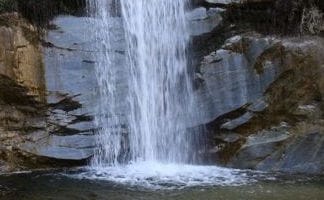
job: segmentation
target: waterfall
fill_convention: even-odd
[[[189,39],[189,33],[187,29],[185,8],[186,0],[157,0],[153,1],[141,0],[123,0],[119,1],[111,0],[89,0],[88,7],[97,21],[94,24],[96,37],[100,42],[104,51],[97,55],[97,64],[96,68],[101,99],[100,111],[96,119],[97,124],[101,129],[98,135],[98,144],[99,148],[94,160],[94,165],[116,164],[126,160],[133,162],[142,161],[154,161],[180,163],[193,162],[194,148],[191,144],[193,140],[186,130],[186,123],[189,119],[192,103],[191,86],[187,68],[186,51]],[[116,19],[116,9],[120,5],[125,42],[127,77],[125,81],[127,85],[127,94],[123,100],[119,94],[118,81],[118,66],[114,61],[116,52],[113,52],[114,26]],[[127,102],[126,113],[123,113],[118,105],[121,100]]]
[[[119,102],[122,98],[119,91],[120,80],[119,76],[120,72],[118,64],[118,52],[115,48],[116,40],[120,39],[116,30],[121,23],[121,20],[116,20],[113,15],[114,0],[88,0],[88,6],[89,12],[95,20],[90,20],[93,33],[94,40],[96,40],[94,49],[97,53],[94,55],[96,62],[95,68],[99,87],[98,89],[100,97],[100,106],[99,104],[97,114],[95,117],[95,122],[99,129],[97,137],[97,141],[98,149],[92,161],[93,166],[103,166],[107,164],[117,164],[121,158],[122,152],[124,148],[122,143],[125,136],[125,129],[122,124],[125,124],[124,115]]]
[[[189,162],[189,157],[190,147],[188,143],[190,140],[186,134],[185,128],[186,114],[189,111],[190,103],[189,99],[191,91],[187,70],[186,49],[189,39],[186,23],[185,6],[186,0],[158,0],[154,1],[140,0],[133,1],[129,0],[122,0],[121,5],[126,35],[128,54],[128,61],[131,73],[129,79],[130,90],[128,99],[131,106],[129,119],[130,125],[130,151],[132,159],[153,160],[168,162]]]
[[[152,188],[160,188],[177,186],[182,187],[187,186],[241,184],[247,181],[245,174],[241,175],[240,171],[221,168],[214,166],[204,166],[198,165],[201,149],[205,145],[201,132],[195,128],[190,128],[199,117],[196,107],[187,62],[187,47],[190,36],[187,27],[185,6],[187,2],[183,0],[88,0],[88,7],[90,15],[89,24],[93,33],[90,37],[94,36],[94,55],[96,62],[96,70],[100,100],[95,120],[98,127],[97,140],[97,150],[88,171],[80,174],[81,178],[101,179],[124,184],[137,185]]]

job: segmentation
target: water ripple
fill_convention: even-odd
[[[82,173],[71,175],[75,178],[107,181],[130,186],[142,187],[152,189],[181,189],[189,187],[221,186],[239,186],[256,182],[260,176],[265,176],[260,172],[255,172],[251,175],[252,171],[231,169],[214,166],[204,166],[180,164],[164,164],[156,162],[140,162],[122,166],[112,166],[92,168]]]

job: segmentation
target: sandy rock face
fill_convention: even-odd
[[[1,147],[2,159],[9,161],[9,166],[3,167],[15,167],[10,165],[16,161],[11,162],[9,158],[14,154],[14,150],[20,143],[24,141],[24,134],[34,130],[42,129],[44,125],[44,120],[45,114],[43,106],[45,105],[45,88],[44,71],[41,50],[37,42],[37,33],[35,29],[25,21],[20,19],[17,14],[7,14],[0,16],[3,24],[0,28],[0,103],[0,123]]]
[[[0,26],[0,43],[2,44],[0,48],[0,74],[4,75],[14,80],[23,86],[28,87],[34,95],[41,96],[41,92],[44,96],[45,85],[44,76],[43,77],[44,71],[41,50],[37,43],[37,34],[35,28],[26,22],[18,18],[17,14],[9,14],[1,16],[2,20],[6,20],[7,26]]]
[[[55,99],[53,93],[60,91],[49,91],[46,85],[53,86],[58,80],[49,79],[45,72],[46,64],[46,59],[44,59],[44,50],[40,43],[42,35],[30,24],[16,14],[5,14],[0,17],[4,24],[0,28],[0,140],[1,166],[2,170],[17,170],[27,168],[37,168],[50,166],[78,164],[92,156],[94,145],[94,137],[92,133],[94,128],[91,123],[92,117],[80,112],[69,113],[83,107],[79,101],[74,99],[73,95],[80,96],[80,93],[72,93],[70,90],[60,94]],[[53,62],[52,69],[56,67]],[[47,81],[53,81],[50,85]]]

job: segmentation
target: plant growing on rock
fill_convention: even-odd
[[[300,27],[300,31],[302,34],[307,33],[314,34],[318,34],[322,31],[324,31],[324,13],[320,11],[318,7],[314,6],[309,8],[304,8],[303,11]]]

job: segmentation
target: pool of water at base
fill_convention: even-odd
[[[110,176],[112,174],[95,171],[96,173],[88,169],[77,169],[73,170],[65,170],[45,171],[5,174],[0,175],[0,200],[132,200],[193,200],[197,199],[206,200],[287,200],[324,200],[324,177],[320,176],[290,175],[276,174],[247,171],[235,171],[238,177],[241,172],[245,181],[241,182],[222,184],[218,181],[217,184],[188,185],[184,183],[173,182],[169,180],[165,182],[154,182],[150,185],[143,185],[140,177],[134,177],[138,182],[122,182],[114,180],[117,177],[104,179],[99,177]],[[152,177],[145,177],[150,184],[154,178]],[[165,179],[164,175],[160,179]],[[190,181],[185,179],[183,181]],[[216,180],[221,181],[221,179]]]

